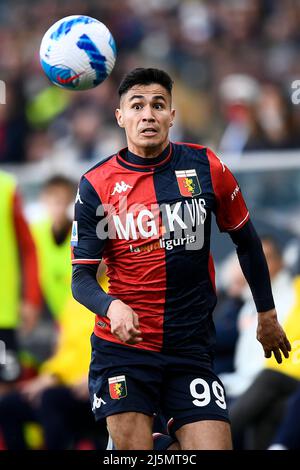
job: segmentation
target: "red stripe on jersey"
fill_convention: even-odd
[[[107,267],[107,275],[109,279],[109,293],[131,307],[139,317],[139,325],[142,332],[143,341],[141,345],[133,345],[133,347],[157,351],[161,350],[163,339],[163,328],[166,287],[165,249],[159,246],[160,228],[158,234],[148,238],[139,236],[135,239],[129,235],[128,239],[118,237],[113,240],[107,240],[103,255],[103,259]],[[100,197],[102,204],[111,204],[120,220],[130,212],[134,213],[134,221],[140,210],[139,201],[143,201],[143,208],[155,213],[154,205],[158,206],[152,173],[129,171],[118,165],[115,157],[109,161],[89,172],[85,175]],[[109,325],[109,319],[98,314],[95,324],[94,333],[100,338],[119,344],[124,344],[112,335]],[[142,220],[143,228],[146,232],[149,231],[147,214]],[[119,193],[114,190],[123,181],[127,188]],[[123,199],[126,195],[126,211],[120,213]],[[161,226],[160,222],[157,221],[156,226]]]
[[[74,253],[74,246],[71,246],[71,263],[72,265],[79,264],[99,264],[101,260],[99,259],[76,259]]]
[[[215,293],[216,291],[215,274],[215,270],[213,258],[211,253],[209,254],[208,267],[209,274]]]
[[[228,231],[235,230],[242,227],[249,219],[249,213],[241,192],[237,181],[226,166],[208,147],[206,151],[209,161],[211,173],[211,178],[216,201],[216,220],[221,231]]]
[[[101,260],[100,259],[94,260],[78,259],[73,259],[72,261],[72,265],[77,264],[99,264]]]

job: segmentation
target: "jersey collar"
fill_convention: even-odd
[[[173,144],[169,143],[162,153],[156,157],[152,158],[144,158],[137,155],[131,152],[126,148],[123,149],[118,153],[117,158],[118,162],[127,169],[131,169],[137,171],[154,171],[160,168],[169,162],[171,158],[172,154],[172,145]]]

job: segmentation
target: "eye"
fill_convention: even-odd
[[[154,108],[157,109],[163,109],[163,104],[159,103],[155,103],[157,104],[154,104]]]
[[[136,104],[138,103],[132,105],[132,109],[138,110],[142,109],[142,105],[140,104]]]

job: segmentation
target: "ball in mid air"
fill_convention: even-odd
[[[84,90],[96,87],[108,77],[114,66],[116,58],[116,47],[114,39],[110,31],[104,24],[97,20],[88,16],[78,15],[73,15],[64,18],[58,21],[47,30],[43,37],[40,48],[40,59],[43,70],[49,79],[56,85],[71,90]]]

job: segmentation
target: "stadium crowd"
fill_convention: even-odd
[[[172,140],[206,144],[223,153],[241,154],[246,151],[300,149],[300,111],[291,101],[292,82],[300,76],[300,66],[297,56],[300,40],[300,2],[296,0],[279,1],[275,0],[147,0],[111,0],[107,2],[96,0],[48,0],[32,1],[14,0],[0,3],[0,78],[6,84],[6,104],[0,104],[0,165],[18,164],[51,161],[53,169],[69,169],[80,162],[89,166],[124,146],[124,138],[114,121],[113,111],[117,104],[117,86],[124,73],[137,66],[157,66],[169,71],[176,81],[174,99],[178,114],[171,135]],[[94,319],[93,315],[71,298],[69,246],[72,215],[70,209],[76,193],[74,181],[59,175],[49,178],[42,186],[40,196],[44,217],[37,223],[26,223],[15,179],[0,170],[0,221],[6,220],[7,229],[0,228],[1,244],[15,261],[1,257],[12,273],[1,281],[0,302],[0,338],[7,342],[10,361],[0,367],[0,449],[37,449],[106,448],[106,427],[95,426],[88,399],[87,374],[90,351],[89,339]],[[291,357],[280,366],[272,359],[265,360],[262,349],[255,337],[256,310],[235,257],[230,255],[222,267],[218,287],[220,298],[215,314],[217,345],[215,367],[226,385],[235,449],[300,448],[300,407],[299,403],[300,359],[299,351],[300,267],[286,268],[281,248],[273,237],[265,236],[263,245],[271,274],[273,291],[279,315],[293,347]],[[96,89],[79,93],[65,91],[49,84],[39,65],[39,45],[43,34],[58,18],[78,13],[93,16],[106,23],[114,35],[118,49],[117,64],[110,78]],[[105,267],[101,267],[99,282],[106,289]],[[17,208],[11,203],[17,198]],[[251,349],[251,369],[248,361]]]
[[[177,123],[171,133],[174,140],[200,142],[224,151],[239,153],[245,150],[295,148],[300,146],[298,128],[300,121],[299,109],[291,103],[292,82],[300,76],[300,67],[298,59],[300,6],[298,0],[245,0],[211,1],[189,0],[150,0],[146,2],[131,0],[103,2],[94,0],[57,1],[47,0],[28,2],[22,0],[16,0],[0,4],[0,34],[1,40],[0,63],[1,79],[6,83],[6,106],[0,107],[0,163],[29,162],[47,159],[55,159],[68,165],[77,160],[93,161],[118,149],[123,142],[123,136],[114,124],[113,108],[116,103],[116,87],[124,73],[135,66],[156,66],[168,70],[175,79],[175,103],[178,110]],[[108,25],[114,35],[118,48],[117,66],[109,80],[96,90],[73,93],[51,86],[42,72],[39,62],[39,44],[44,33],[56,20],[76,12],[96,17]]]

